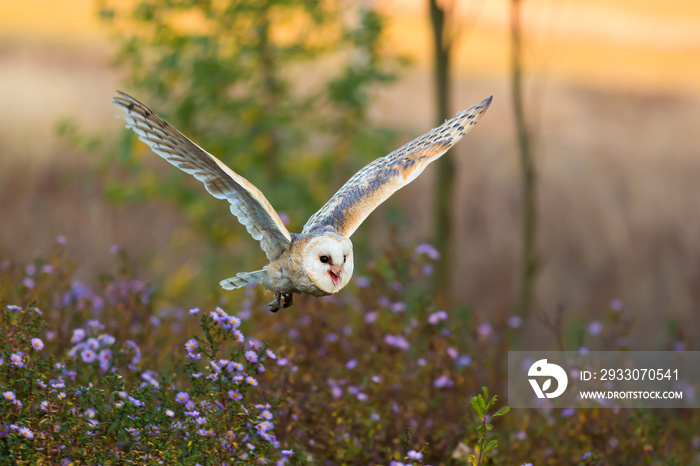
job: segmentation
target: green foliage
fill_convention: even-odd
[[[304,223],[352,173],[369,160],[386,154],[393,133],[385,128],[373,128],[367,118],[374,88],[394,80],[401,61],[380,47],[385,19],[370,7],[357,7],[335,0],[264,0],[187,1],[147,0],[127,4],[106,0],[100,2],[101,16],[112,31],[117,48],[116,66],[127,71],[126,90],[163,116],[193,140],[254,183],[267,196],[272,205],[289,216],[291,231],[298,231]],[[131,134],[126,132],[116,150],[103,150],[102,171],[107,197],[116,202],[142,202],[156,200],[175,203],[202,240],[216,248],[234,250],[239,258],[254,249],[238,247],[238,240],[247,233],[226,215],[227,206],[209,199],[202,187],[162,162]],[[242,260],[241,269],[251,265]],[[203,261],[216,268],[214,261]]]
[[[502,416],[509,412],[509,406],[504,406],[494,413],[490,414],[490,409],[494,406],[497,400],[497,396],[489,397],[488,391],[487,387],[482,387],[482,393],[470,399],[470,407],[478,419],[479,423],[475,430],[479,436],[477,444],[478,455],[472,455],[468,458],[472,465],[477,466],[481,465],[484,458],[486,458],[491,451],[498,446],[498,440],[488,438],[487,433],[494,429],[491,420],[495,417]]]

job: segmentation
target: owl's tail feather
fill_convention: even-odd
[[[224,289],[229,290],[237,289],[238,288],[261,281],[267,274],[266,270],[259,270],[252,272],[247,272],[239,273],[235,276],[221,281],[220,284]]]

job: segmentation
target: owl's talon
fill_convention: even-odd
[[[280,309],[281,301],[280,303],[281,297],[282,296],[278,293],[276,294],[275,295],[275,299],[268,304],[269,307],[271,312],[275,313],[276,312]]]
[[[286,294],[282,295],[283,300],[282,303],[282,308],[287,308],[293,305],[293,293],[288,293],[290,294]]]

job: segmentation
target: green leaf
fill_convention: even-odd
[[[488,412],[488,408],[489,409],[496,403],[497,399],[497,395],[494,395],[489,401],[486,408]]]
[[[504,406],[498,410],[492,417],[505,415],[506,414],[510,411],[510,408],[508,406]]]
[[[484,449],[484,454],[486,454],[494,448],[498,446],[498,441],[496,440],[491,440],[486,446]]]
[[[471,398],[470,402],[470,406],[471,408],[479,418],[483,418],[484,416],[484,409],[485,407],[483,403],[483,399],[479,396],[476,396]]]

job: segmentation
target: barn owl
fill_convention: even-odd
[[[264,195],[251,183],[186,137],[170,124],[131,96],[118,91],[112,103],[121,110],[127,128],[131,128],[160,157],[204,183],[207,190],[216,198],[229,200],[231,211],[260,245],[270,262],[262,270],[240,273],[219,283],[224,289],[231,290],[258,282],[266,289],[274,293],[274,300],[268,304],[272,313],[292,305],[294,292],[320,296],[335,294],[349,284],[354,268],[353,247],[349,238],[373,210],[398,190],[412,181],[432,162],[436,160],[460,140],[477,122],[489,107],[492,96],[458,114],[443,124],[385,156],[374,160],[351,177],[329,201],[307,221],[300,234],[290,233]]]

